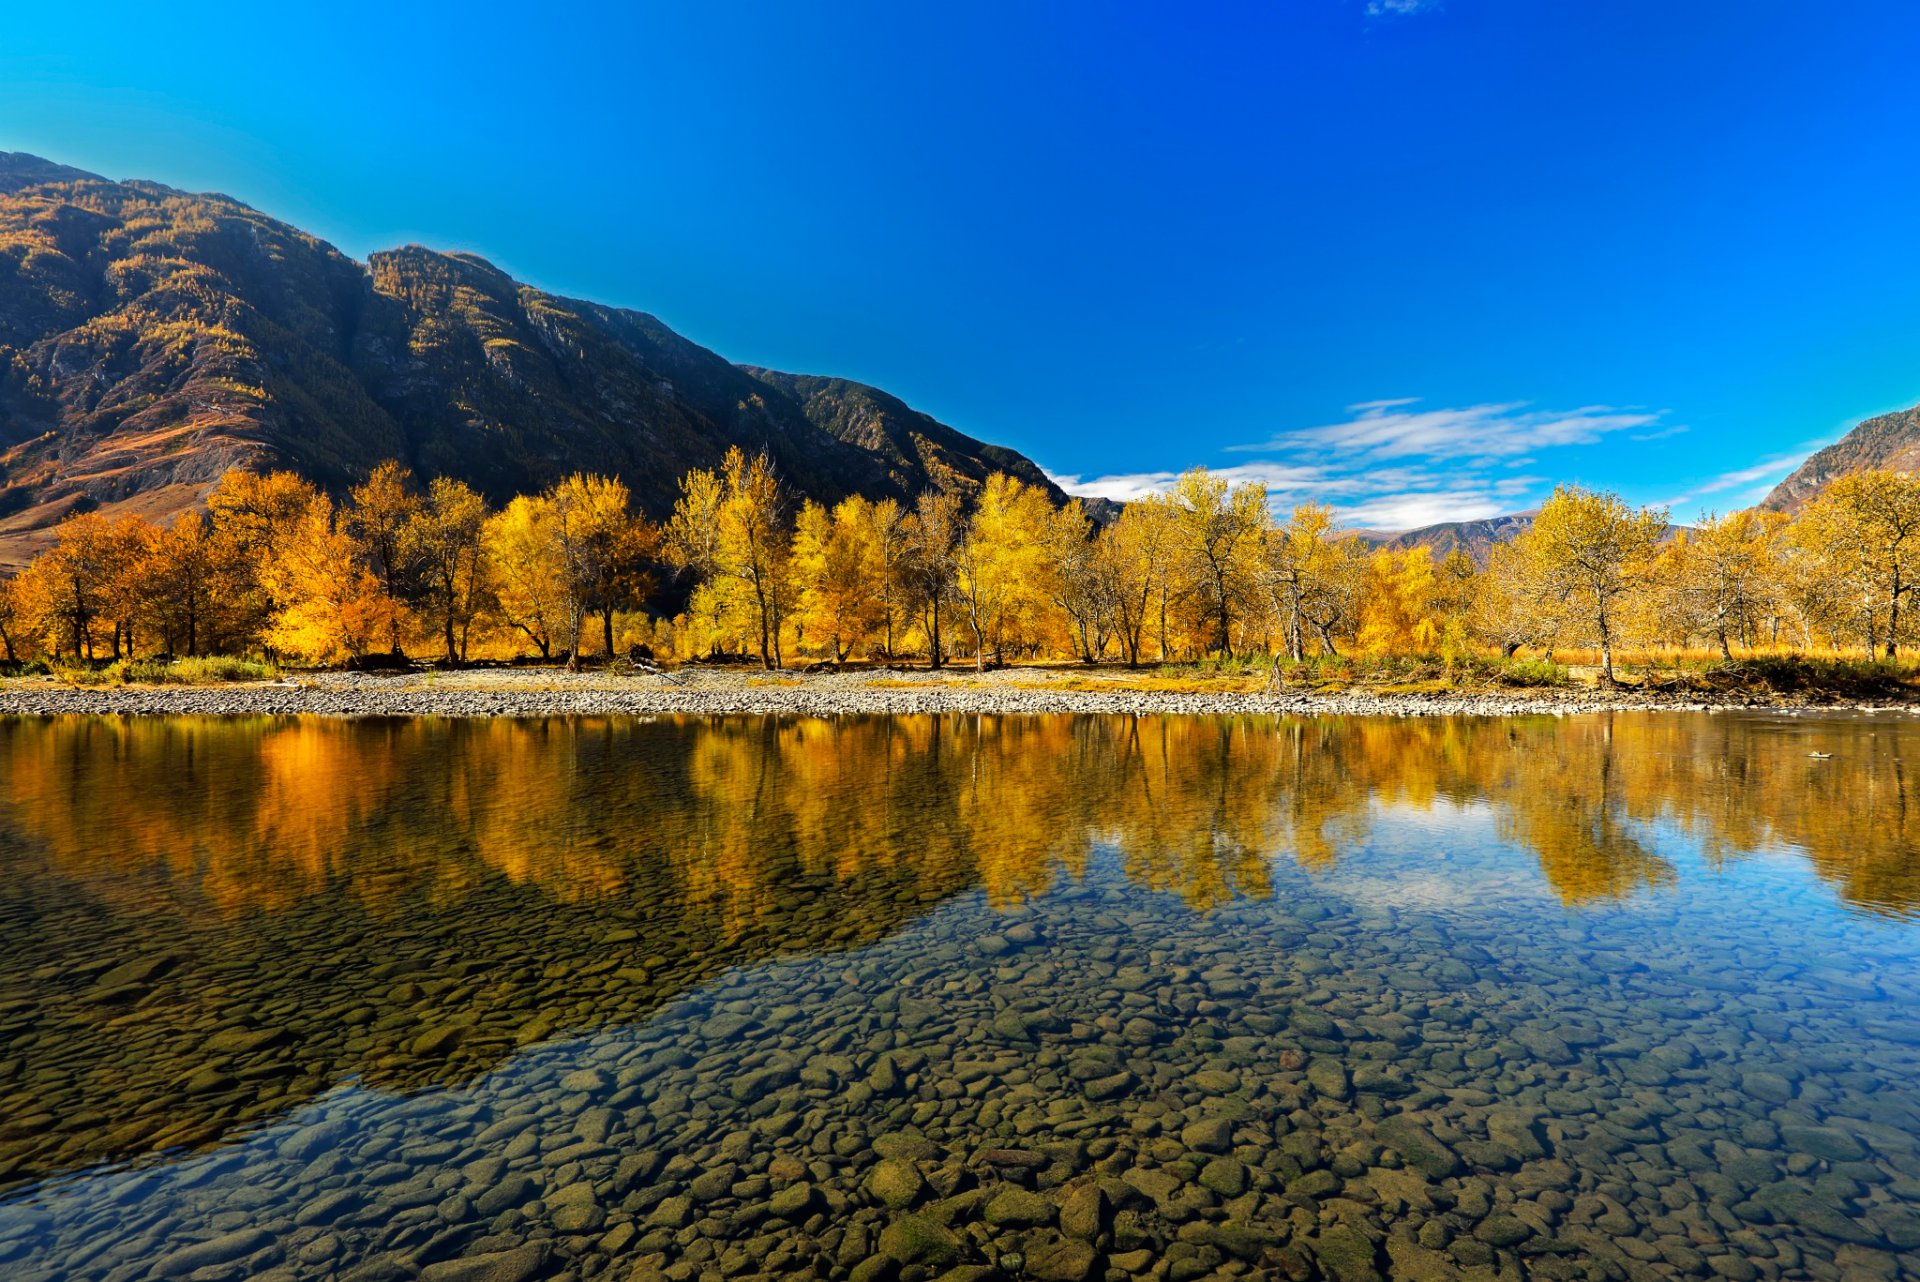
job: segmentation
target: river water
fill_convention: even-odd
[[[1048,718],[392,720],[0,719],[0,1275],[10,1278],[670,1279],[817,1276],[883,1282],[978,1278],[1920,1278],[1920,722],[1903,715],[1619,714],[1523,719]]]

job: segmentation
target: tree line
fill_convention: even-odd
[[[63,521],[52,547],[0,588],[0,641],[6,660],[263,653],[321,665],[417,652],[453,662],[528,654],[571,661],[638,650],[685,659],[751,655],[771,670],[799,661],[898,660],[985,665],[1045,657],[1137,664],[1222,656],[1464,655],[1592,647],[1608,680],[1624,645],[1856,649],[1893,657],[1917,628],[1908,600],[1920,580],[1920,479],[1879,470],[1840,478],[1796,517],[1755,511],[1703,516],[1693,528],[1672,527],[1665,509],[1634,507],[1608,492],[1561,485],[1522,535],[1493,548],[1483,568],[1462,552],[1383,548],[1339,527],[1329,506],[1308,502],[1276,515],[1264,488],[1194,469],[1098,528],[1076,500],[1057,506],[1044,489],[996,473],[972,496],[934,488],[910,504],[852,496],[831,506],[795,498],[766,457],[732,449],[718,468],[689,471],[666,521],[648,521],[619,479],[580,474],[494,510],[472,488],[444,476],[422,485],[399,463],[384,463],[339,500],[290,472],[229,471],[198,509],[164,524],[87,512]]]

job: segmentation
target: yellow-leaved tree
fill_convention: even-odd
[[[520,495],[486,521],[483,539],[490,571],[492,595],[501,621],[532,643],[543,659],[552,657],[554,641],[566,623],[568,597],[551,502],[542,496]]]
[[[954,585],[966,623],[974,637],[976,669],[984,669],[990,650],[996,663],[1002,662],[1010,636],[1022,636],[1034,627],[1043,597],[1043,575],[1048,570],[1047,524],[1052,509],[1045,494],[1004,473],[990,474],[978,497],[974,511],[956,545]]]
[[[1705,514],[1694,529],[1677,531],[1657,557],[1653,573],[1659,592],[1659,612],[1672,630],[1683,639],[1698,635],[1714,638],[1724,659],[1732,659],[1731,642],[1736,638],[1749,644],[1784,607],[1782,548],[1787,520],[1783,514],[1746,510],[1725,515]]]
[[[464,482],[440,476],[430,484],[426,498],[408,517],[402,534],[403,554],[420,575],[419,600],[427,621],[442,636],[447,662],[465,661],[473,621],[484,608],[489,590],[486,539],[489,515],[484,499]]]
[[[1168,652],[1168,613],[1171,595],[1172,509],[1163,496],[1153,495],[1126,505],[1119,516],[1100,532],[1095,541],[1097,573],[1116,635],[1129,667],[1139,667],[1146,637],[1157,622],[1158,656],[1164,661]]]
[[[1262,577],[1266,532],[1270,525],[1265,486],[1255,481],[1234,485],[1199,466],[1180,475],[1171,494],[1173,543],[1179,557],[1183,579],[1199,604],[1203,619],[1211,628],[1210,648],[1223,655],[1232,655],[1234,623],[1254,604]]]
[[[19,596],[16,579],[0,579],[0,655],[8,665],[19,663],[25,657],[26,639],[20,626]]]
[[[718,473],[697,468],[683,477],[680,497],[666,531],[665,548],[670,562],[699,576],[703,585],[719,584],[731,589],[723,598],[731,610],[750,610],[764,668],[782,667],[781,636],[789,602],[789,576],[786,563],[790,550],[787,494],[765,452],[749,458],[736,446],[727,451]]]
[[[611,657],[615,651],[614,618],[616,611],[643,603],[655,587],[651,567],[660,542],[659,530],[633,513],[631,495],[622,481],[597,475],[575,474],[550,489],[546,496],[565,592],[570,664],[577,665],[581,659],[582,623],[588,613],[596,614],[602,623],[604,653]]]
[[[1441,587],[1430,547],[1420,546],[1396,550],[1384,549],[1374,553],[1367,564],[1356,644],[1369,654],[1431,654],[1439,651],[1444,624],[1439,605]]]
[[[927,637],[930,668],[939,669],[943,663],[943,635],[942,609],[955,599],[958,549],[966,528],[960,497],[946,491],[928,490],[919,496],[907,523],[903,575],[908,588],[908,608],[918,614],[923,634]]]
[[[322,665],[363,657],[376,645],[389,642],[401,628],[404,606],[389,595],[379,577],[363,562],[361,544],[342,527],[331,500],[316,492],[299,518],[279,532],[262,577],[275,608],[266,631],[267,642],[278,651]]]
[[[1615,494],[1562,484],[1544,504],[1531,527],[1514,540],[1537,580],[1536,588],[1545,599],[1563,604],[1566,621],[1599,643],[1603,680],[1614,685],[1613,653],[1623,613],[1648,586],[1656,551],[1669,523],[1665,509],[1633,508]]]
[[[410,471],[393,459],[377,464],[366,481],[352,488],[342,525],[359,546],[361,556],[380,584],[387,601],[388,647],[394,656],[402,653],[402,634],[411,618],[407,605],[413,594],[416,549],[407,536],[407,527],[422,506]]]
[[[1863,629],[1870,654],[1878,643],[1888,659],[1897,656],[1899,643],[1912,626],[1904,607],[1920,579],[1920,479],[1907,473],[1878,469],[1852,474],[1834,481],[1800,516],[1798,538],[1801,543],[1818,549],[1826,575],[1847,585],[1847,594],[1856,604],[1856,625]]]
[[[804,503],[796,519],[790,568],[794,586],[794,614],[803,645],[828,653],[835,662],[843,661],[855,645],[865,647],[882,622],[885,605],[885,571],[872,504],[857,495],[841,501],[830,510],[813,500]]]

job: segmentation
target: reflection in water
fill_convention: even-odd
[[[1308,976],[1360,965],[1375,937],[1356,927],[1340,942],[1307,897],[1364,873],[1379,913],[1401,903],[1514,899],[1514,870],[1582,919],[1623,901],[1643,914],[1667,900],[1706,901],[1757,856],[1799,858],[1854,912],[1899,920],[1920,907],[1904,755],[1920,747],[1920,729],[1902,720],[1646,714],[1554,719],[961,718],[440,721],[68,719],[0,720],[0,1092],[0,1190],[119,1158],[194,1152],[286,1115],[349,1080],[391,1091],[462,1085],[561,1035],[640,1024],[739,969],[779,958],[822,958],[878,947],[979,887],[989,914],[1024,914],[1078,894],[1165,898],[1192,926],[1152,916],[1157,947],[1123,989],[1114,1035],[1146,1016],[1196,1022],[1179,1036],[1204,1060],[1251,981],[1211,978],[1209,944],[1174,945],[1206,913]],[[1481,949],[1372,974],[1426,1021],[1434,974],[1470,981]],[[1065,984],[1065,955],[996,999],[1036,1027],[1076,1028],[1034,976]],[[915,963],[947,1002],[977,987],[948,952]],[[1631,965],[1661,967],[1670,940],[1634,939]],[[1557,1026],[1547,1059],[1588,1044]],[[1336,1045],[1309,1012],[1305,1051]],[[1269,900],[1296,917],[1236,917]],[[1301,1007],[1362,983],[1357,970]],[[848,1044],[836,1033],[814,1052],[834,1060]],[[1471,1061],[1440,1064],[1465,1088]],[[1248,1010],[1252,1034],[1282,1024]]]

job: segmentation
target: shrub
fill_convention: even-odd
[[[168,660],[155,658],[119,660],[103,666],[66,660],[52,671],[70,685],[93,686],[135,684],[210,685],[239,681],[276,679],[280,672],[275,665],[229,656],[208,656]]]
[[[1566,686],[1569,678],[1568,668],[1544,659],[1518,659],[1504,661],[1495,668],[1494,679],[1504,685],[1529,688]]]

